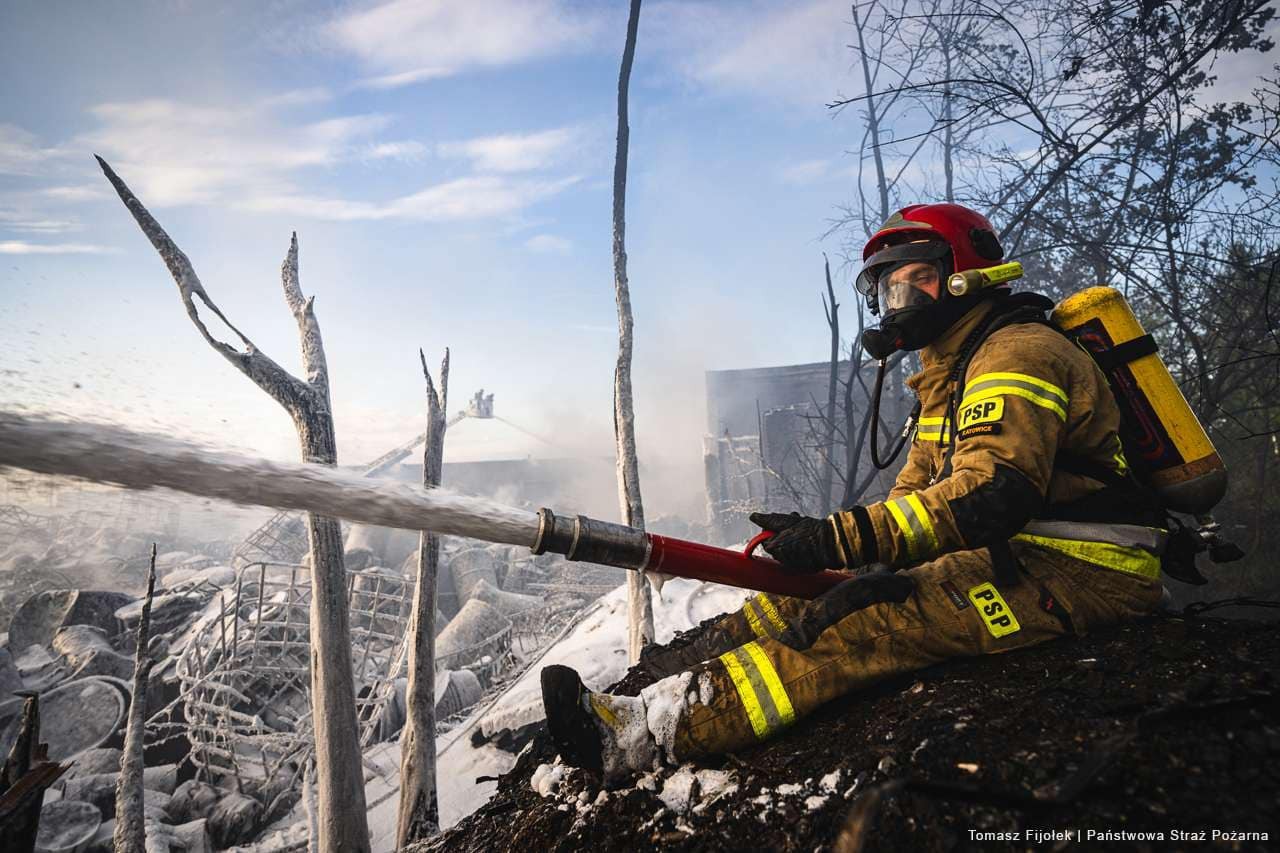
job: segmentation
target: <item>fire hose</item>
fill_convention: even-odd
[[[119,425],[82,423],[0,411],[0,467],[77,478],[139,490],[167,488],[198,496],[286,510],[301,510],[371,525],[421,530],[531,548],[533,554],[556,553],[570,560],[659,573],[812,600],[850,576],[830,570],[800,574],[787,574],[775,560],[755,555],[755,550],[771,533],[762,531],[741,552],[669,537],[579,515],[558,515],[545,507],[536,513],[483,499],[391,481],[368,479],[356,473],[322,465],[276,462],[210,448],[169,437],[135,432]]]

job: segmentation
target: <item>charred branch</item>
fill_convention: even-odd
[[[440,536],[424,531],[420,534],[416,582],[409,632],[408,682],[406,690],[407,717],[405,729],[401,736],[401,782],[397,829],[397,849],[402,849],[409,843],[435,835],[439,830],[439,812],[436,777],[435,658],[435,620],[440,542]],[[423,462],[423,487],[439,487],[442,478],[443,446],[447,425],[449,354],[447,347],[439,370],[440,382],[437,392],[423,353],[419,351],[427,395],[427,423]]]

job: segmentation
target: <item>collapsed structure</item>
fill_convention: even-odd
[[[859,482],[875,474],[868,461],[855,452],[851,461],[848,451],[850,424],[861,423],[875,371],[873,363],[862,365],[857,373],[848,360],[755,368],[706,371],[706,432],[703,439],[704,477],[711,539],[724,544],[747,540],[757,531],[746,515],[767,506],[772,510],[820,513],[837,504],[849,473]],[[899,423],[909,407],[903,387],[886,396],[882,410],[887,423]],[[836,374],[836,404],[833,412],[828,410],[832,369]],[[861,384],[856,395],[848,383]],[[824,489],[833,490],[825,498],[820,494]],[[886,488],[892,478],[883,478]]]
[[[143,602],[119,589],[135,588],[146,564],[144,539],[161,542],[150,648],[160,657],[150,679],[145,753],[149,844],[178,852],[227,848],[264,837],[257,850],[285,849],[308,836],[307,779],[313,766],[309,664],[311,587],[306,529],[299,513],[277,513],[238,540],[203,541],[180,529],[179,503],[154,496],[97,491],[98,512],[60,507],[42,515],[12,503],[0,512],[5,535],[0,560],[0,600],[9,632],[0,636],[0,689],[41,691],[43,728],[51,761],[71,762],[71,768],[46,797],[41,844],[74,837],[76,849],[110,849],[123,722],[131,702],[133,636]],[[620,570],[568,564],[551,555],[535,557],[522,549],[447,539],[441,561],[435,693],[440,732],[453,728],[463,713],[506,684],[585,604],[622,581]],[[404,724],[408,620],[414,589],[418,533],[352,525],[343,529],[357,712],[368,783],[397,787],[396,740]],[[8,754],[21,725],[22,700],[0,702],[0,754]],[[492,395],[479,394],[455,421],[493,418]],[[366,468],[366,473],[388,473],[413,447],[407,443]]]

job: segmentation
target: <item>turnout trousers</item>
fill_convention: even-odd
[[[687,704],[677,710],[673,745],[676,760],[736,751],[769,738],[828,701],[891,676],[916,670],[951,658],[1008,652],[1068,634],[1080,634],[1155,610],[1163,593],[1155,571],[1131,572],[1102,567],[1018,540],[1011,544],[1019,565],[1020,582],[997,589],[988,551],[958,551],[898,573],[874,572],[852,578],[814,601],[761,594],[749,599],[742,609],[723,618],[697,640],[678,648],[656,649],[641,660],[656,676],[692,672]]]

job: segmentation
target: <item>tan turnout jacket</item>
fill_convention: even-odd
[[[878,562],[897,567],[919,563],[948,552],[978,548],[1012,536],[1047,503],[1061,503],[1084,497],[1104,485],[1092,479],[1053,468],[1059,449],[1105,464],[1120,474],[1127,468],[1118,435],[1120,413],[1101,371],[1087,354],[1053,329],[1032,323],[1007,326],[993,333],[976,352],[968,369],[955,432],[945,420],[953,385],[947,382],[962,341],[992,307],[981,305],[921,352],[923,370],[906,381],[922,402],[921,416],[905,466],[887,500],[864,508],[838,512],[832,516],[841,555],[848,567]]]

